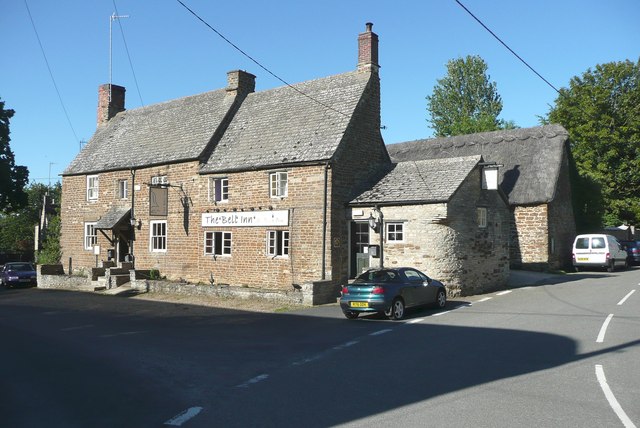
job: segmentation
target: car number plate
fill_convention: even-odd
[[[369,307],[369,306],[368,302],[350,302],[350,307],[357,307],[364,308]]]
[[[31,280],[27,278],[25,279],[19,279],[19,282],[30,282]]]
[[[578,257],[577,260],[580,261],[587,261],[590,260],[586,257]]]

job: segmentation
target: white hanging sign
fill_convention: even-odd
[[[253,227],[276,226],[289,226],[289,210],[270,210],[268,211],[234,212],[212,213],[202,213],[202,227]]]

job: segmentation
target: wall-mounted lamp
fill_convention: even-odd
[[[142,221],[139,219],[131,218],[130,221],[131,226],[140,230],[142,225]]]
[[[371,229],[375,230],[379,229],[378,228],[382,223],[382,214],[380,210],[376,207],[375,207],[370,214],[370,215],[368,219],[368,223]]]

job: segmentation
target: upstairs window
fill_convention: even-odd
[[[119,199],[127,199],[128,197],[128,180],[118,180],[117,189],[117,194]]]
[[[84,250],[92,250],[95,245],[97,245],[97,235],[95,227],[96,222],[84,223]]]
[[[477,209],[477,223],[479,228],[486,228],[487,226],[487,208],[481,207]]]
[[[226,256],[230,256],[231,254],[232,232],[219,232],[207,231],[204,236],[205,240],[204,245],[204,249],[205,255]]]
[[[166,175],[161,175],[163,176],[155,176],[151,178],[151,184],[154,185],[164,185],[168,184],[168,179]]]
[[[228,202],[228,195],[229,187],[227,178],[209,178],[209,193],[208,198],[210,202]]]
[[[270,174],[270,195],[272,198],[279,197],[286,197],[288,193],[288,172],[276,172]]]
[[[267,255],[274,257],[288,257],[289,253],[290,245],[289,236],[289,231],[267,231]]]
[[[162,220],[160,221],[150,221],[150,252],[166,252],[167,246],[167,220]]]
[[[87,185],[86,187],[87,193],[86,193],[88,201],[94,201],[98,199],[99,191],[99,175],[91,175],[87,177]]]

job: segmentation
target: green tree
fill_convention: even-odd
[[[436,136],[442,137],[497,130],[502,129],[511,129],[516,127],[515,123],[498,119],[502,109],[502,101],[495,82],[490,82],[490,77],[487,73],[488,66],[480,56],[468,56],[464,58],[458,58],[447,62],[447,74],[443,79],[438,79],[431,95],[426,97],[430,116],[430,122]]]
[[[23,189],[28,182],[28,171],[26,167],[22,166],[16,166],[14,155],[10,147],[10,119],[15,114],[14,110],[4,108],[5,103],[0,98],[0,212],[11,212],[25,205],[27,201],[27,196]]]
[[[568,89],[562,89],[547,117],[547,121],[562,124],[570,134],[572,152],[577,170],[583,180],[591,183],[591,187],[574,189],[578,197],[588,198],[595,185],[601,190],[602,207],[593,206],[588,212],[599,214],[600,225],[608,226],[619,225],[625,221],[636,225],[640,220],[640,59],[636,62],[627,60],[597,65],[593,70],[589,69],[579,77],[572,77]]]

